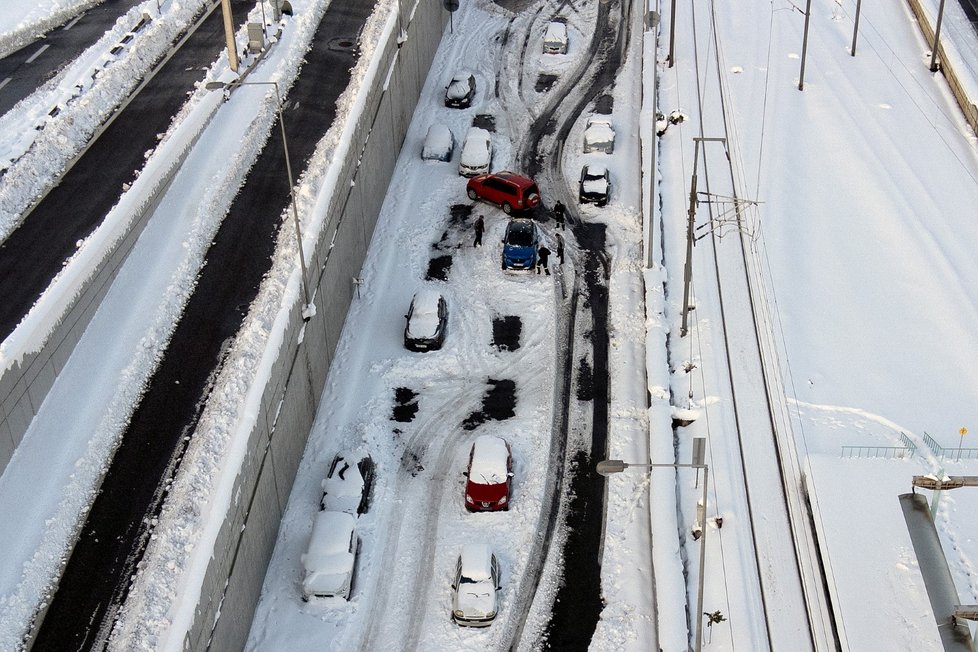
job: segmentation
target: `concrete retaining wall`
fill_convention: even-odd
[[[324,230],[308,266],[315,278],[310,282],[318,314],[303,325],[297,304],[271,377],[263,395],[262,410],[250,439],[249,454],[238,476],[234,495],[241,497],[226,516],[203,585],[193,627],[184,640],[184,649],[240,650],[244,647],[281,520],[349,306],[355,295],[354,277],[358,278],[412,113],[449,17],[437,0],[421,0],[415,8],[403,7],[401,24],[408,37],[398,46],[396,31],[378,54],[381,59],[378,85],[369,91],[365,110],[356,128],[354,140],[336,187],[348,191],[334,195]]]
[[[4,470],[58,376],[64,367],[111,285],[154,211],[157,203],[191,148],[188,144],[175,157],[166,174],[156,179],[139,214],[135,218],[126,235],[116,245],[111,254],[98,265],[64,316],[54,328],[39,351],[25,354],[20,361],[0,373],[0,474]]]
[[[941,42],[938,44],[937,61],[944,76],[966,120],[974,132],[978,135],[978,107],[974,98],[970,97],[965,85],[959,77],[953,66],[953,57],[949,59],[945,48],[946,36],[942,36]],[[920,28],[921,33],[928,44],[934,44],[935,28],[932,21],[936,22],[936,16],[929,16],[919,0],[907,0]]]

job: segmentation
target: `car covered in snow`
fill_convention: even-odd
[[[438,123],[433,123],[429,128],[423,145],[421,157],[425,160],[450,161],[454,150],[454,137],[450,129],[446,125]]]
[[[369,456],[356,456],[346,453],[340,453],[333,458],[327,473],[321,484],[323,491],[319,509],[327,511],[339,511],[357,515],[365,513],[369,507],[369,498],[374,476],[374,462]]]
[[[497,592],[502,586],[498,561],[487,544],[466,544],[457,560],[452,590],[452,619],[460,626],[485,627],[490,626],[497,614]]]
[[[467,479],[465,487],[465,508],[470,511],[497,511],[509,509],[512,480],[512,458],[510,445],[504,438],[491,435],[482,435],[477,438],[471,447],[467,470],[463,473]]]
[[[594,203],[598,206],[605,206],[609,199],[611,190],[610,177],[607,167],[601,165],[589,164],[583,166],[579,183],[579,203]]]
[[[601,152],[611,154],[614,150],[615,131],[611,120],[606,117],[594,115],[588,118],[584,132],[584,140],[583,149],[584,153]]]
[[[301,556],[304,572],[302,583],[302,596],[304,601],[317,598],[336,598],[350,599],[356,556],[359,544],[356,532],[357,519],[354,515],[344,512],[321,511],[316,514],[307,550]]]
[[[504,170],[495,173],[478,175],[467,182],[467,195],[471,200],[481,199],[499,205],[506,214],[536,208],[540,203],[539,189],[533,180],[513,172]]]
[[[514,218],[508,223],[503,241],[503,249],[501,266],[503,270],[516,270],[533,271],[537,265],[540,236],[537,224],[530,218]]]
[[[455,75],[452,80],[446,88],[445,97],[445,106],[455,108],[466,108],[471,106],[473,100],[476,92],[476,83],[473,74],[461,72]]]
[[[492,147],[491,136],[488,130],[475,126],[468,128],[462,147],[459,163],[459,176],[471,177],[489,172],[492,159]]]
[[[543,42],[543,52],[546,54],[566,54],[568,49],[568,43],[567,28],[565,22],[556,21],[552,21],[548,23],[544,33]]]
[[[447,302],[443,296],[435,290],[425,289],[417,292],[412,299],[408,312],[405,316],[406,322],[404,333],[404,347],[412,351],[426,351],[440,349],[444,342],[447,330],[448,314]]]

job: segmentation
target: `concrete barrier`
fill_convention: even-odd
[[[973,97],[969,96],[967,85],[955,70],[953,56],[948,57],[948,48],[944,46],[947,38],[942,38],[937,51],[940,68],[966,120],[974,132],[978,135],[978,108]],[[920,0],[907,0],[920,28],[922,36],[928,44],[934,44],[935,27],[932,25],[932,17],[927,14]]]
[[[401,9],[402,36],[394,29],[390,41],[377,49],[381,71],[376,86],[368,90],[364,109],[354,131],[354,139],[335,187],[343,190],[333,194],[324,230],[308,263],[317,316],[304,324],[296,304],[263,395],[261,413],[249,438],[248,454],[236,477],[234,495],[240,497],[225,516],[202,585],[193,625],[184,638],[184,649],[239,650],[244,647],[284,511],[345,319],[355,293],[354,277],[358,278],[416,102],[449,18],[439,2],[425,0]]]

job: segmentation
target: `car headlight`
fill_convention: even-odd
[[[495,617],[496,616],[496,612],[494,611],[490,611],[486,613],[486,618],[491,619]]]
[[[508,497],[505,495],[499,499],[498,504],[501,505],[506,504]]]
[[[453,615],[457,618],[463,618],[465,613],[461,610],[454,610]]]
[[[474,500],[470,495],[466,494],[465,498],[467,503],[475,504],[474,503],[475,501]]]

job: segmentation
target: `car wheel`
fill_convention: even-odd
[[[473,188],[468,188],[467,190],[467,194],[470,199],[474,201],[478,199],[478,196],[476,192]]]
[[[505,214],[510,215],[512,214],[513,210],[512,206],[508,203],[503,202],[505,203],[502,204],[502,209]]]

